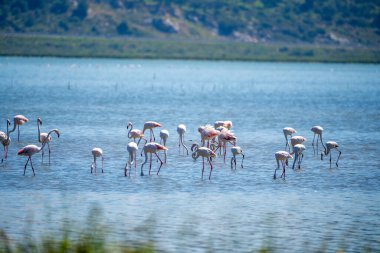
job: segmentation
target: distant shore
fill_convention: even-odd
[[[272,44],[218,41],[163,40],[153,39],[124,38],[118,37],[113,38],[91,37],[74,37],[39,35],[13,35],[0,34],[0,56],[23,56],[101,58],[124,58],[147,59],[170,59],[203,60],[248,61],[307,62],[366,63],[380,63],[380,48],[372,48],[313,45]]]

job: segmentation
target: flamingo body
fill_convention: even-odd
[[[177,127],[177,132],[179,135],[179,140],[178,144],[179,150],[180,152],[180,148],[182,145],[183,149],[183,153],[184,151],[185,149],[186,151],[188,156],[188,149],[185,145],[184,143],[185,141],[185,136],[186,130],[187,130],[185,125],[183,124],[179,124]]]
[[[163,164],[162,160],[160,158],[157,153],[159,151],[164,150],[164,151],[168,150],[168,148],[160,144],[153,142],[148,142],[150,143],[146,143],[143,149],[145,156],[145,160],[143,164],[141,166],[141,176],[144,176],[143,169],[144,165],[147,163],[148,159],[148,152],[150,155],[150,162],[149,175],[150,175],[152,163],[152,154],[155,154],[158,159],[161,163],[159,168],[157,174],[158,175]]]
[[[283,175],[285,180],[285,166],[288,164],[288,159],[292,159],[293,158],[291,154],[285,151],[279,151],[275,153],[275,157],[277,164],[277,168],[275,169],[273,178],[276,179],[276,170],[279,169],[280,165],[280,160],[282,165],[283,171],[281,177],[283,177]]]
[[[19,126],[24,124],[28,122],[29,120],[29,119],[22,115],[18,115],[14,116],[14,124],[13,129],[9,131],[9,134],[15,131],[16,127],[18,128],[18,140],[19,142],[20,133]]]
[[[138,142],[137,145],[140,143],[141,139],[145,140],[145,144],[147,141],[144,137],[144,133],[141,130],[137,129],[133,129],[133,124],[130,122],[129,121],[127,128],[127,129],[131,128],[130,129],[128,133],[128,138],[133,138],[135,143],[137,138],[138,139],[140,140]]]
[[[165,129],[164,129],[160,131],[160,143],[162,142],[165,147],[166,145],[166,143],[169,136],[169,131]],[[165,149],[164,154],[164,161],[166,164],[167,160],[167,152]]]
[[[223,127],[224,127],[230,130],[232,127],[232,121],[217,121],[214,123],[214,127],[215,129],[222,126]]]
[[[317,139],[316,143],[317,149],[317,154],[318,152],[318,141],[320,140],[321,143],[325,150],[326,148],[323,143],[322,138],[322,134],[324,129],[320,126],[313,126],[311,129],[311,130],[314,134],[312,145],[313,146],[314,154],[315,154],[314,144],[315,138],[316,134],[317,135]]]
[[[238,146],[233,146],[231,149],[231,150],[233,157],[231,159],[231,170],[233,167],[233,162],[235,166],[235,170],[236,168],[236,156],[238,155],[242,155],[242,160],[241,167],[243,168],[244,155],[243,152],[242,148]]]
[[[100,148],[93,148],[91,152],[93,156],[94,160],[91,166],[91,173],[93,173],[93,169],[96,174],[97,170],[97,166],[96,159],[100,157],[102,158],[102,173],[104,172],[103,167],[104,167],[104,163],[103,150]]]
[[[338,162],[341,155],[341,151],[338,148],[339,146],[337,142],[333,141],[330,141],[326,142],[326,147],[324,153],[327,157],[328,154],[330,154],[330,169],[331,167],[331,159],[332,161],[331,153],[332,153],[331,151],[335,149],[335,151],[336,149],[339,153],[336,163],[337,168],[338,166]],[[323,152],[321,155],[321,160],[323,160]]]
[[[136,174],[136,165],[137,153],[138,147],[136,143],[134,142],[129,142],[127,146],[127,150],[129,154],[129,158],[125,167],[125,176],[127,176],[128,164],[129,166],[129,177],[132,167],[133,162],[135,165],[135,176]]]
[[[160,127],[161,127],[163,126],[159,123],[153,121],[149,121],[144,123],[143,133],[145,133],[145,131],[149,129],[150,131],[150,141],[155,141],[155,137],[154,135],[153,128]],[[153,140],[152,138],[153,136]]]
[[[290,151],[290,146],[288,140],[288,136],[290,136],[291,138],[292,134],[296,133],[296,130],[293,128],[289,127],[285,127],[284,129],[283,127],[283,131],[286,141],[286,143],[285,150],[288,146]]]
[[[210,149],[206,147],[199,147],[199,145],[197,144],[193,144],[191,148],[192,151],[194,151],[192,155],[193,159],[195,160],[199,157],[201,156],[203,161],[202,172],[202,179],[203,181],[204,167],[204,159],[206,158],[210,165],[210,169],[209,180],[211,180],[211,176],[213,168],[213,166],[211,160],[212,158],[216,157],[216,154]]]

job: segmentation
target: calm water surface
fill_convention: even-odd
[[[6,119],[18,114],[26,115],[31,121],[21,127],[21,143],[16,143],[17,135],[13,133],[8,162],[0,167],[0,229],[4,229],[13,240],[59,232],[68,220],[78,231],[84,226],[90,209],[95,205],[102,209],[101,221],[107,226],[109,240],[122,243],[130,241],[153,241],[158,249],[169,252],[239,251],[246,252],[268,245],[281,252],[329,250],[336,251],[341,248],[349,252],[363,251],[366,247],[380,250],[380,65],[351,64],[259,63],[225,62],[31,58],[2,58],[0,60],[0,82],[3,95],[1,100],[0,129],[6,131]],[[233,128],[246,155],[245,166],[234,171],[220,157],[216,160],[212,180],[201,180],[201,160],[193,161],[190,157],[178,153],[176,127],[180,122],[187,125],[187,144],[199,139],[197,128],[203,124],[226,119],[234,121]],[[125,178],[123,170],[127,157],[127,122],[132,121],[139,130],[147,120],[159,121],[170,132],[168,158],[159,175]],[[286,180],[272,178],[275,166],[274,153],[285,146],[282,128],[290,125],[307,138],[305,155],[301,170],[287,170]],[[40,154],[33,157],[36,173],[34,178],[29,167],[25,177],[22,170],[27,158],[17,156],[17,150],[27,144],[37,144],[37,116],[43,119],[42,131],[59,128],[62,134],[60,140],[53,136],[51,165],[41,164]],[[311,144],[313,136],[310,128],[316,124],[324,127],[324,141],[333,140],[339,142],[342,152],[339,168],[329,168],[328,160],[321,161],[313,152]],[[97,146],[105,151],[105,174],[90,175],[91,149]],[[153,171],[157,170],[159,164],[154,161]],[[138,169],[143,160],[139,156]]]

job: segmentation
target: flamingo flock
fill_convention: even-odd
[[[192,153],[191,156],[195,161],[202,156],[202,169],[201,178],[203,179],[205,168],[205,160],[209,164],[210,170],[208,177],[210,181],[214,167],[213,160],[217,159],[217,152],[219,149],[219,156],[223,156],[223,162],[226,163],[227,150],[229,145],[232,156],[230,161],[231,169],[236,169],[238,156],[242,157],[240,166],[242,169],[245,156],[242,148],[236,144],[238,139],[232,129],[232,121],[216,121],[213,126],[209,123],[198,127],[200,146],[197,142],[193,142],[190,149]],[[141,165],[140,171],[140,175],[144,176],[144,166],[149,162],[149,170],[148,174],[151,175],[154,155],[160,163],[156,173],[158,176],[163,164],[167,164],[167,141],[170,135],[168,130],[164,129],[160,131],[160,143],[155,142],[154,129],[163,125],[154,121],[146,121],[143,126],[143,130],[133,129],[132,121],[127,124],[127,137],[131,139],[126,148],[129,156],[124,168],[124,176],[131,176],[132,167],[134,167],[136,177],[138,151],[141,140],[146,141],[142,145],[140,155],[145,158]],[[286,168],[289,164],[288,160],[294,158],[292,169],[300,169],[304,156],[306,138],[300,135],[294,136],[292,135],[298,132],[292,127],[284,127],[283,132],[285,139],[285,150],[276,151],[275,156],[277,166],[274,171],[273,179],[277,178],[276,172],[280,169],[280,162],[282,170],[281,178],[285,179],[286,173]],[[25,146],[18,151],[18,156],[27,156],[28,158],[24,166],[24,176],[29,162],[35,176],[35,172],[32,160],[33,155],[41,152],[42,156],[42,164],[44,157],[44,149],[47,145],[49,156],[49,165],[51,160],[51,153],[50,144],[53,140],[51,135],[55,133],[59,139],[60,135],[59,129],[53,129],[46,133],[42,133],[40,129],[42,122],[42,118],[37,118],[37,123],[38,141],[42,146],[31,144]],[[312,145],[314,152],[318,152],[318,145],[320,142],[323,148],[321,152],[321,160],[326,156],[330,155],[330,169],[332,162],[332,151],[336,150],[339,154],[335,163],[337,167],[341,154],[338,143],[334,141],[329,141],[324,144],[322,137],[323,128],[320,126],[314,126],[310,129],[314,134]],[[15,115],[13,121],[13,127],[10,131],[11,121],[7,120],[7,129],[6,133],[0,131],[0,141],[3,146],[4,152],[1,163],[7,160],[9,147],[11,141],[10,134],[18,128],[18,141],[20,137],[19,126],[26,123],[30,120],[22,115]],[[185,156],[189,155],[189,149],[186,145],[185,135],[188,130],[184,124],[177,125],[178,141],[178,146],[179,154]],[[104,173],[104,162],[103,149],[96,147],[91,150],[93,161],[91,165],[91,173],[96,174],[98,166],[97,159],[101,159],[101,172]],[[144,134],[148,129],[150,133],[149,143]],[[159,152],[164,152],[164,159],[161,159]]]

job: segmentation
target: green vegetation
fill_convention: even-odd
[[[327,46],[276,45],[255,44],[242,42],[229,42],[211,41],[205,42],[181,40],[126,39],[120,38],[78,37],[42,36],[0,36],[0,55],[11,56],[47,56],[70,57],[100,57],[164,59],[195,59],[261,61],[286,61],[351,62],[376,63],[380,62],[380,49],[362,48],[348,48],[350,47],[339,48]]]
[[[343,62],[379,62],[380,28],[380,6],[377,0],[360,1],[356,0],[328,0],[324,1],[306,0],[147,0],[0,0],[0,55],[7,55],[98,57],[114,57],[190,59],[306,61]]]

